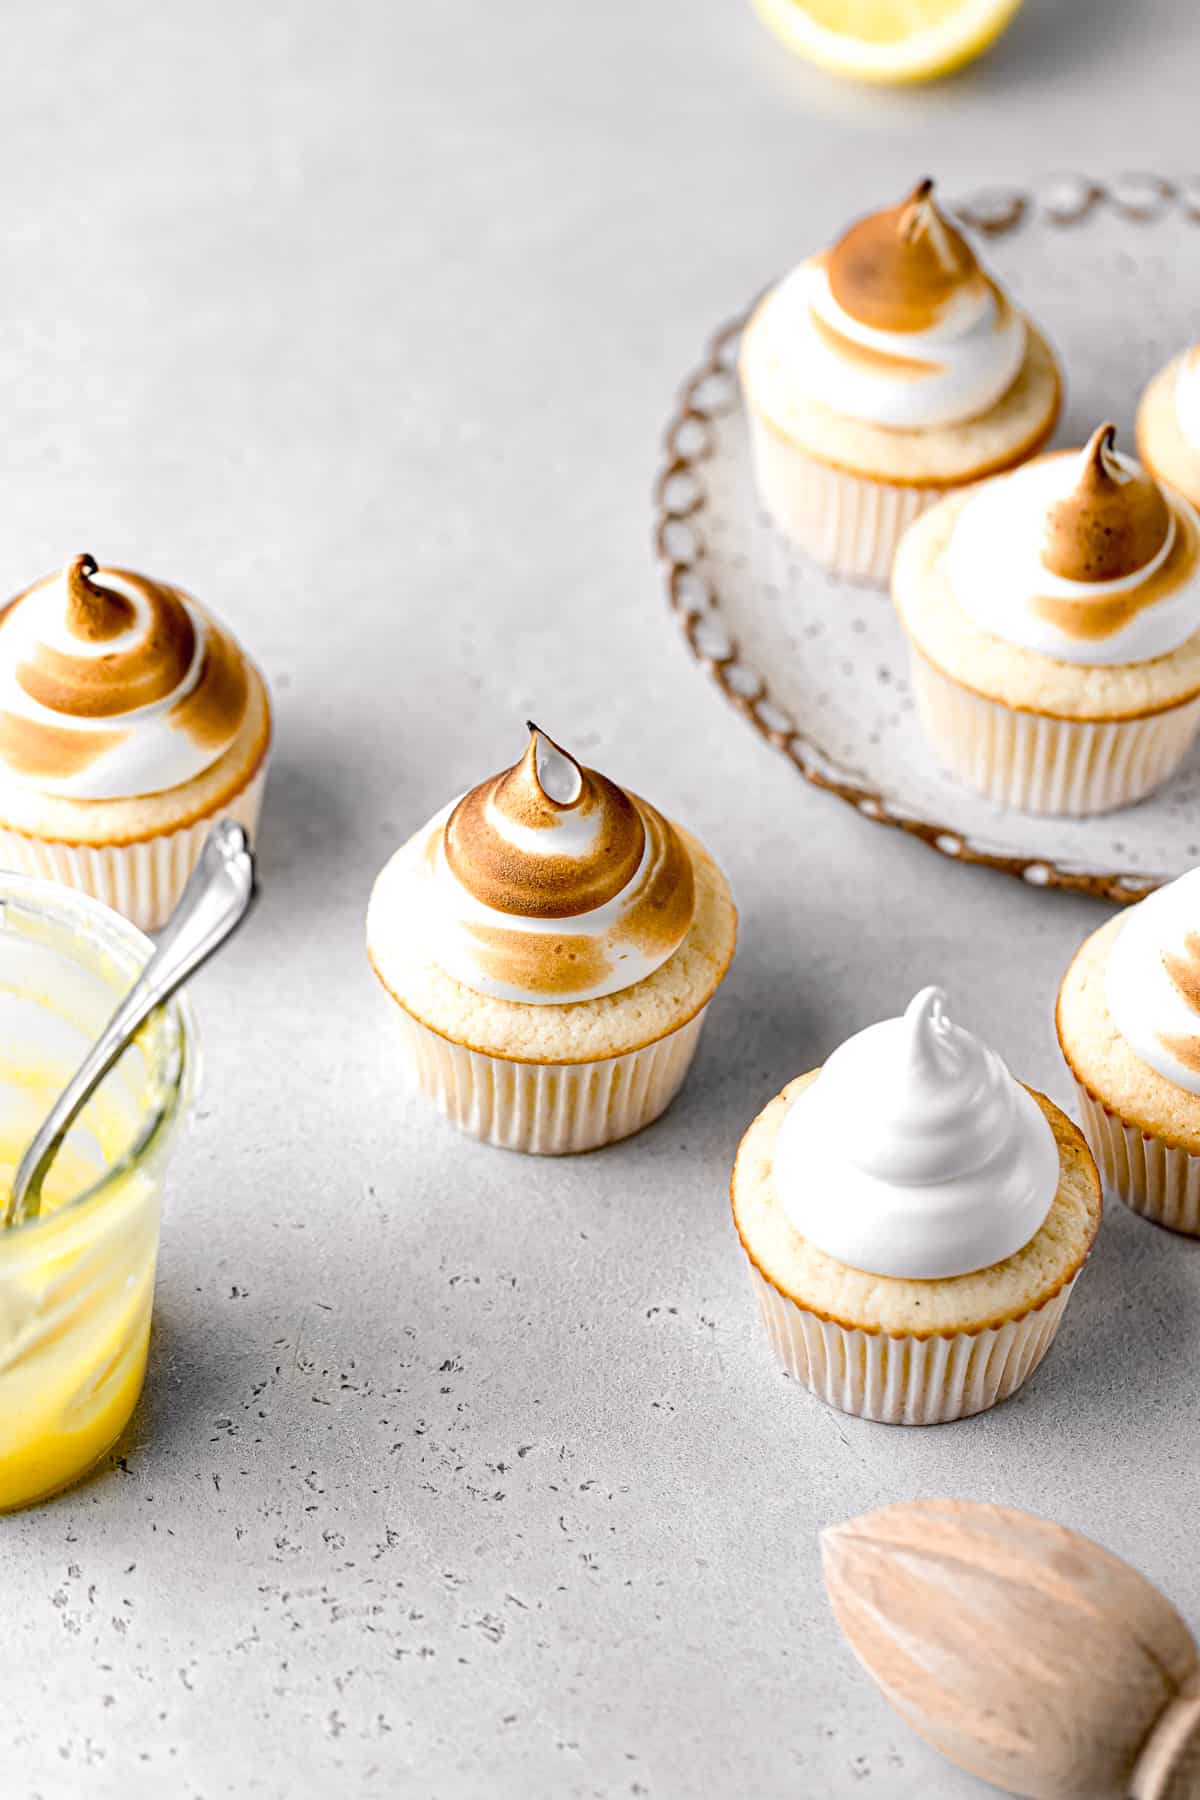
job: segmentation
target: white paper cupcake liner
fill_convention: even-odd
[[[1076,1079],[1084,1134],[1096,1160],[1106,1193],[1120,1199],[1129,1209],[1162,1226],[1186,1235],[1200,1236],[1200,1158],[1123,1120],[1094,1096],[1087,1087]]]
[[[258,824],[267,772],[265,759],[248,785],[230,801],[181,830],[155,836],[126,845],[96,846],[43,839],[0,828],[0,866],[59,882],[97,897],[147,933],[160,929],[171,915],[215,821],[226,817],[240,823],[253,839]]]
[[[842,576],[887,586],[898,541],[909,524],[946,492],[939,487],[914,487],[861,477],[810,457],[786,440],[751,409],[750,416],[751,446],[758,492],[763,505],[784,535],[821,565]]]
[[[787,1373],[828,1404],[844,1412],[880,1423],[914,1425],[947,1423],[982,1412],[1010,1397],[1034,1373],[1052,1345],[1074,1286],[1074,1280],[1042,1306],[997,1327],[925,1338],[853,1330],[824,1319],[783,1295],[751,1264],[751,1274],[760,1312],[776,1356]]]
[[[1163,783],[1185,758],[1200,728],[1200,698],[1144,717],[1106,721],[1067,720],[1019,710],[974,693],[938,670],[915,646],[910,646],[912,684],[921,725],[933,752],[950,774],[998,805],[1028,812],[1078,817],[1101,813],[1136,802]]]
[[[471,1136],[510,1150],[549,1155],[585,1152],[631,1135],[661,1116],[682,1085],[698,1044],[706,1008],[679,1029],[638,1050],[623,1055],[579,1064],[533,1064],[503,1059],[463,1047],[433,1032],[396,1004],[393,1009],[400,1026],[403,1054],[420,1088],[449,1120]]]

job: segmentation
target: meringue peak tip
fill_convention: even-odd
[[[92,579],[98,572],[98,565],[94,555],[85,552],[77,554],[67,562],[64,573],[69,603],[73,610],[82,609],[89,610],[100,597],[100,590]]]
[[[1084,447],[1081,459],[1085,472],[1093,472],[1107,479],[1111,479],[1113,475],[1116,450],[1116,424],[1110,421],[1098,425]]]
[[[98,571],[97,560],[89,553],[80,553],[69,561],[64,572],[68,626],[76,636],[87,639],[108,635],[114,614],[119,613],[124,616],[124,609],[113,594],[94,581]]]
[[[128,628],[134,616],[134,608],[127,597],[95,579],[99,572],[97,561],[90,553],[82,553],[69,560],[64,572],[67,629],[82,641],[99,642],[115,637]]]
[[[946,1019],[947,994],[945,989],[937,984],[929,984],[918,991],[909,1002],[904,1011],[904,1019],[913,1024],[922,1024],[928,1021],[935,1025],[942,1025]]]
[[[914,1066],[940,1065],[951,1034],[951,1025],[946,1008],[947,996],[944,989],[936,985],[928,985],[917,992],[904,1010],[903,1023],[906,1032],[908,1054]]]
[[[898,225],[901,238],[908,243],[928,224],[931,216],[937,216],[934,179],[926,175],[920,179],[900,204]]]
[[[531,720],[526,720],[530,740],[523,761],[530,771],[539,791],[550,804],[557,807],[570,807],[578,803],[584,790],[584,774],[576,759],[552,738],[546,731]]]
[[[525,722],[526,728],[530,735],[532,748],[536,748],[539,744],[544,746],[550,751],[565,757],[570,761],[574,762],[574,758],[542,727],[535,721],[528,718]]]
[[[974,274],[978,266],[973,252],[960,233],[937,205],[934,178],[925,176],[915,187],[893,215],[899,242],[911,251],[918,247],[933,255],[947,281],[961,280]]]
[[[1042,563],[1053,574],[1078,582],[1105,582],[1131,577],[1166,552],[1173,531],[1171,507],[1161,487],[1141,464],[1116,452],[1116,426],[1109,420],[1097,426],[1084,446],[1064,462],[1064,487],[1046,515]]]

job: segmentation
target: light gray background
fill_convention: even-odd
[[[164,1235],[152,1376],[119,1460],[70,1496],[0,1524],[0,1787],[13,1796],[784,1796],[948,1800],[984,1793],[910,1738],[857,1669],[830,1622],[818,1576],[817,1528],[886,1500],[927,1493],[1002,1499],[1059,1516],[1137,1562],[1200,1625],[1194,1527],[1198,1254],[1116,1211],[1050,1365],[1016,1402],[978,1421],[927,1433],[871,1427],[827,1412],[773,1370],[727,1216],[726,1178],[740,1130],[784,1080],[934,978],[1025,1077],[1068,1099],[1050,1027],[1053,990],[1073,945],[1107,910],[948,864],[813,793],[721,704],[677,643],[649,552],[649,488],[671,392],[713,323],[844,218],[933,169],[952,191],[1064,169],[1186,171],[1195,154],[1196,43],[1192,0],[1036,0],[990,60],[948,86],[898,95],[838,89],[785,58],[739,0],[481,0],[323,4],[24,3],[2,21],[0,592],[83,549],[182,581],[223,612],[273,677],[280,727],[261,855],[267,896],[254,928],[196,988],[208,1070],[195,1130],[178,1153]],[[465,1142],[401,1090],[360,938],[370,880],[395,844],[449,796],[518,753],[527,712],[701,833],[729,871],[741,905],[743,943],[684,1096],[665,1121],[628,1145],[565,1164],[518,1159]]]

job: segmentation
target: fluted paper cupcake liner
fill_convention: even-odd
[[[396,1005],[404,1056],[420,1087],[446,1117],[466,1133],[505,1149],[556,1156],[590,1150],[634,1134],[660,1116],[679,1091],[697,1048],[706,1008],[677,1030],[635,1052],[579,1064],[536,1064],[514,1061],[474,1051],[440,1036]]]
[[[841,576],[887,586],[898,541],[909,524],[943,496],[945,489],[902,485],[859,476],[810,457],[783,438],[752,410],[750,415],[752,454],[759,497],[782,534],[820,564]]]
[[[0,827],[0,866],[58,882],[97,897],[146,932],[159,930],[171,915],[215,821],[227,818],[241,824],[252,838],[257,830],[266,778],[265,760],[249,784],[234,798],[185,828],[124,845],[86,845],[43,839]]]
[[[1120,1118],[1076,1078],[1084,1133],[1098,1165],[1106,1193],[1118,1198],[1134,1212],[1162,1226],[1186,1235],[1200,1236],[1200,1158]]]
[[[1143,798],[1167,779],[1185,758],[1200,728],[1200,699],[1138,718],[1094,721],[1062,719],[1016,709],[972,692],[936,668],[915,646],[911,646],[911,674],[920,722],[931,749],[950,774],[1000,806],[1036,813],[1082,817],[1115,809]]]
[[[828,1404],[844,1412],[880,1423],[914,1425],[947,1423],[985,1411],[1012,1396],[1034,1372],[1053,1344],[1074,1285],[1073,1281],[1039,1307],[996,1327],[921,1338],[908,1334],[896,1336],[847,1327],[825,1319],[786,1297],[751,1264],[751,1275],[763,1321],[776,1356],[787,1373]]]

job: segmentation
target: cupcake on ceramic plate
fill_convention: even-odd
[[[1107,922],[1087,939],[1069,966],[1059,991],[1056,1016],[1059,1043],[1078,1087],[1084,1129],[1109,1192],[1138,1213],[1178,1232],[1200,1236],[1200,872],[1198,868],[1151,894]]]
[[[581,1152],[630,1135],[660,1116],[678,1091],[696,1050],[705,1011],[733,958],[737,919],[727,883],[701,843],[636,796],[576,761],[532,724],[522,760],[441,811],[394,855],[377,879],[368,913],[368,950],[374,970],[393,1002],[403,1060],[442,1112],[465,1131],[505,1148],[541,1153]]]
[[[1114,448],[1114,427],[1106,423],[1083,450],[1052,453],[961,496],[946,499],[908,528],[896,558],[892,593],[910,645],[912,682],[921,725],[937,758],[951,774],[998,804],[1041,813],[1083,816],[1133,803],[1166,780],[1187,754],[1200,728],[1200,518],[1188,503]]]
[[[170,917],[214,821],[229,816],[254,834],[261,805],[271,738],[271,707],[262,678],[231,637],[199,603],[177,588],[128,571],[100,567],[83,554],[14,599],[0,614],[0,865],[79,888],[121,912],[143,930],[154,931]]]
[[[767,294],[746,326],[740,357],[757,488],[763,504],[785,535],[836,573],[885,585],[903,528],[943,494],[1027,459],[1047,441],[1058,417],[1062,387],[1054,355],[1038,331],[982,270],[966,240],[939,210],[927,179],[903,203],[856,222],[833,247],[810,257]]]
[[[1095,1163],[1080,1132],[1048,1099],[1018,1084],[998,1056],[947,1017],[941,990],[930,987],[917,994],[902,1017],[871,1026],[842,1045],[822,1068],[796,1079],[758,1116],[741,1142],[731,1181],[732,1209],[770,1341],[784,1369],[826,1402],[849,1413],[886,1423],[931,1425],[978,1413],[1009,1397],[1034,1372],[1049,1349],[1101,1223],[1101,1189]]]
[[[1175,488],[1195,506],[1200,507],[1200,343],[1176,356],[1150,381],[1140,401],[1136,427],[1137,446],[1142,461],[1157,479]]]

